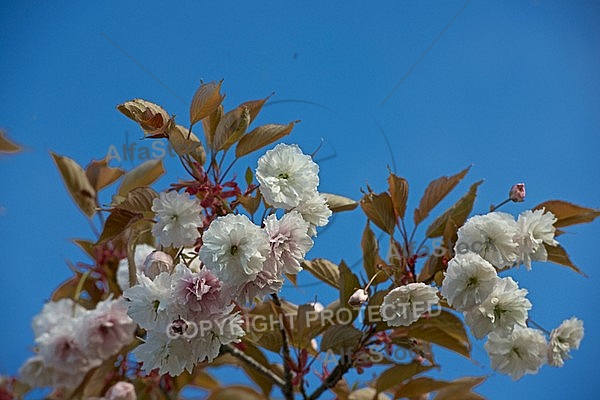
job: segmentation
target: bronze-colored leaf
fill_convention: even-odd
[[[138,187],[133,189],[127,194],[127,198],[122,202],[117,205],[117,208],[129,211],[135,213],[141,213],[150,218],[153,213],[151,209],[154,199],[159,197],[157,192],[153,189],[149,187]]]
[[[452,393],[458,397],[450,397],[459,400],[468,399],[479,400],[484,398],[471,392],[472,388],[485,380],[485,377],[467,377],[458,379],[454,381],[448,381],[438,380],[428,377],[419,377],[409,381],[398,389],[394,394],[396,398],[415,398],[435,391],[442,394],[442,398]]]
[[[560,200],[551,200],[542,203],[533,208],[535,210],[544,208],[548,211],[552,212],[556,217],[558,221],[553,225],[556,227],[563,227],[578,224],[591,222],[600,215],[600,209],[595,209],[584,207]]]
[[[326,199],[327,204],[329,208],[332,212],[339,212],[353,210],[358,206],[358,202],[349,198],[342,196],[333,194],[325,193],[321,193]]]
[[[210,393],[206,400],[237,400],[241,399],[250,400],[265,400],[265,397],[249,387],[238,385],[234,385],[232,386],[228,386],[216,389]]]
[[[444,269],[443,258],[437,255],[431,254],[427,259],[418,275],[417,281],[419,282],[430,283],[433,279],[436,273]]]
[[[124,176],[118,191],[118,195],[124,197],[133,189],[137,187],[149,186],[161,176],[165,171],[163,167],[162,159],[154,159],[146,161],[124,175]]]
[[[196,135],[188,130],[188,129],[180,125],[175,125],[168,131],[168,139],[174,151],[181,156],[191,156],[198,164],[203,165],[206,160],[206,153],[202,144]]]
[[[416,375],[430,370],[434,366],[428,366],[424,365],[414,360],[413,362],[404,364],[399,364],[391,367],[382,372],[377,379],[375,386],[376,390],[379,392],[385,391]]]
[[[90,219],[96,212],[96,191],[92,186],[87,177],[85,172],[82,167],[73,160],[67,157],[51,153],[54,161],[71,196],[81,211]]]
[[[228,112],[221,118],[216,130],[216,131],[212,145],[212,149],[216,151],[229,149],[234,144],[245,134],[250,122],[250,116],[248,108],[240,106]]]
[[[256,128],[241,138],[236,148],[236,157],[239,158],[262,148],[284,137],[290,133],[296,123],[301,121],[292,121],[288,125],[272,124],[263,125]]]
[[[202,83],[201,85],[194,95],[192,101],[190,108],[190,122],[192,125],[214,113],[222,102],[225,96],[220,93],[221,86],[223,81],[222,80],[218,82]]]
[[[15,153],[21,151],[22,147],[19,145],[15,143],[7,137],[6,133],[2,130],[0,130],[0,153]]]
[[[95,259],[96,254],[95,253],[95,245],[92,241],[80,239],[73,239],[73,242],[82,250],[93,259]]]
[[[377,194],[370,192],[363,196],[360,202],[361,207],[369,219],[376,225],[385,232],[391,235],[393,235],[396,223],[396,216],[390,195],[386,192]]]
[[[224,107],[220,104],[215,111],[210,115],[202,120],[202,124],[204,132],[207,148],[212,149],[213,147],[213,143],[216,132],[217,127],[220,121],[224,114]]]
[[[461,319],[449,312],[444,310],[438,310],[439,314],[430,316],[429,318],[421,318],[407,328],[406,333],[407,336],[423,340],[446,348],[464,356],[469,359],[471,347],[468,336]],[[404,331],[404,328],[398,328],[396,332]]]
[[[247,101],[241,104],[240,107],[247,107],[249,111],[250,115],[250,124],[253,122],[260,112],[266,102],[273,94],[272,94],[263,99]]]
[[[147,134],[154,137],[164,137],[169,124],[170,118],[168,113],[160,106],[152,102],[141,99],[133,99],[117,106],[117,109],[129,118],[138,123],[145,132]]]
[[[570,259],[566,251],[563,247],[559,245],[555,246],[551,246],[544,243],[544,245],[548,255],[547,260],[556,264],[568,267],[574,271],[588,278],[588,276],[577,267],[574,264]]]
[[[340,299],[340,304],[342,308],[346,308],[350,310],[352,317],[352,322],[358,316],[358,312],[359,308],[355,308],[349,305],[348,301],[355,291],[361,287],[358,278],[349,268],[343,260],[339,263],[340,283],[339,291]]]
[[[337,354],[346,354],[351,350],[355,349],[362,334],[362,332],[352,325],[335,325],[328,328],[323,334],[321,342],[320,350],[325,351],[330,350]]]
[[[102,243],[111,239],[121,234],[135,222],[143,218],[142,214],[124,209],[116,208],[110,214],[105,223],[104,228],[98,241],[98,243]]]
[[[383,264],[379,251],[379,245],[376,237],[370,226],[368,220],[362,236],[361,245],[363,257],[363,266],[369,280],[378,272],[378,265]],[[383,282],[388,278],[384,273],[380,273],[374,281],[375,284]]]
[[[452,206],[441,215],[433,221],[431,225],[427,229],[426,236],[430,238],[439,237],[443,235],[449,220],[453,221],[456,229],[463,225],[472,210],[477,193],[477,188],[484,182],[482,180],[471,185],[468,192]]]
[[[471,167],[469,165],[466,169],[451,177],[443,176],[431,182],[426,189],[424,194],[420,201],[419,207],[414,211],[414,220],[416,226],[425,219],[433,208],[450,193],[450,192],[464,177],[467,174]]]
[[[339,290],[340,275],[338,266],[330,261],[322,258],[318,258],[311,261],[303,261],[301,266],[308,271],[317,278]]]
[[[113,183],[123,175],[126,172],[120,168],[109,167],[107,158],[100,160],[93,160],[86,168],[85,173],[91,185],[98,191]]]
[[[237,200],[244,208],[249,214],[254,215],[260,205],[262,197],[258,190],[254,196],[239,196]]]
[[[408,192],[409,186],[407,180],[403,178],[399,177],[392,173],[388,176],[389,191],[393,205],[394,210],[398,218],[404,218],[408,197]]]
[[[483,382],[487,378],[483,377],[463,377],[448,383],[450,384],[447,387],[439,389],[436,396],[435,395],[434,400],[484,400],[485,398],[473,392],[472,389]]]
[[[264,376],[264,375],[245,363],[240,362],[240,364],[249,378],[259,386],[263,392],[266,398],[268,398],[271,392],[273,386],[273,382]],[[244,353],[269,370],[272,370],[272,367],[268,360],[262,351],[251,343],[245,340],[244,344],[245,348]]]

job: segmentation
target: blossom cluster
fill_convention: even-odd
[[[550,334],[549,345],[542,331],[528,327],[528,313],[533,304],[526,298],[528,291],[522,288],[510,277],[499,278],[496,271],[522,264],[530,270],[532,261],[547,261],[547,251],[544,245],[556,246],[558,242],[554,239],[556,217],[550,212],[540,210],[522,212],[517,220],[507,213],[493,212],[472,217],[458,230],[458,238],[455,248],[455,257],[450,260],[442,283],[441,294],[455,309],[464,313],[465,321],[477,339],[488,338],[485,347],[491,359],[493,368],[517,379],[528,373],[536,373],[545,362],[560,367],[572,348],[577,349],[583,336],[583,323],[575,318],[566,321]]]
[[[32,324],[35,336],[36,355],[28,359],[19,371],[22,381],[33,387],[49,386],[70,389],[79,385],[88,371],[102,364],[103,361],[116,354],[133,341],[136,325],[127,314],[127,306],[122,298],[105,300],[98,303],[95,309],[87,310],[70,299],[64,299],[47,303],[34,319]]]
[[[318,193],[318,165],[296,145],[279,144],[260,158],[256,172],[260,192],[271,212],[258,226],[245,215],[232,213],[216,217],[208,226],[203,226],[201,203],[187,193],[169,192],[160,194],[152,204],[157,219],[152,231],[160,245],[181,248],[183,255],[175,266],[170,256],[147,245],[138,245],[135,252],[137,284],[129,288],[127,262],[122,262],[117,277],[128,303],[128,312],[135,322],[147,332],[142,344],[132,351],[147,373],[157,368],[160,374],[180,375],[184,370],[191,372],[196,363],[213,360],[218,355],[222,345],[239,342],[244,333],[243,320],[235,304],[246,304],[279,291],[283,284],[285,274],[293,275],[302,270],[300,264],[312,246],[317,227],[326,225],[331,214],[324,196]],[[202,327],[202,332],[196,332],[198,326]],[[278,216],[277,209],[284,210]]]

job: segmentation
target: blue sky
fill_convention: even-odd
[[[68,239],[92,236],[87,222],[71,202],[49,155],[49,150],[72,157],[82,164],[105,156],[109,147],[140,138],[141,131],[114,108],[118,103],[137,97],[157,102],[187,124],[187,105],[200,81],[225,80],[226,108],[274,93],[273,104],[263,110],[259,123],[302,120],[288,140],[311,152],[323,141],[320,190],[359,198],[361,186],[383,191],[388,165],[411,182],[409,206],[415,206],[427,183],[440,175],[454,173],[473,163],[471,172],[450,200],[459,198],[474,180],[485,179],[475,209],[481,212],[504,198],[512,183],[525,181],[529,192],[526,204],[509,204],[504,210],[515,214],[546,199],[561,199],[600,208],[598,187],[600,122],[600,3],[589,1],[541,1],[470,2],[415,66],[416,62],[466,3],[462,1],[389,1],[367,6],[361,2],[246,3],[181,1],[174,7],[163,2],[4,2],[0,14],[0,126],[26,148],[22,154],[0,158],[0,222],[3,278],[0,282],[0,311],[3,342],[0,348],[0,373],[13,374],[29,354],[33,341],[30,322],[55,286],[70,275],[64,260],[80,261],[86,258]],[[537,264],[531,272],[517,271],[512,275],[525,287],[534,306],[530,316],[549,330],[573,314],[585,320],[586,339],[563,369],[547,368],[516,383],[493,372],[479,342],[475,344],[473,363],[447,353],[441,356],[443,378],[483,374],[490,377],[478,390],[489,398],[567,398],[576,390],[579,398],[591,398],[598,385],[591,379],[600,354],[597,257],[598,223],[588,226],[574,226],[560,239],[577,265],[590,276],[586,279],[554,264]],[[331,227],[320,235],[311,256],[358,261],[364,217],[358,212],[338,215]],[[321,287],[308,287],[287,296],[297,302],[312,300],[317,292],[324,303],[334,298]],[[174,159],[165,160],[169,174],[156,185],[159,190],[183,175]],[[123,169],[138,165],[137,161],[122,163]]]

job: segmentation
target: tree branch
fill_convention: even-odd
[[[287,383],[272,371],[268,369],[253,358],[236,348],[228,344],[226,345],[222,345],[222,353],[228,353],[242,361],[257,371],[261,373],[270,380],[276,385],[283,388]]]
[[[293,400],[294,398],[292,381],[291,362],[290,350],[285,325],[283,322],[281,328],[280,326],[280,331],[282,339],[283,364],[284,368],[284,379],[286,383],[282,388],[282,392],[287,400]],[[271,295],[276,306],[280,309],[282,308],[281,302],[276,292]]]
[[[342,378],[345,373],[351,368],[352,368],[353,364],[349,356],[345,355],[340,358],[340,359],[338,364],[327,378],[322,383],[308,398],[310,400],[314,400],[318,399],[323,392],[334,387]]]

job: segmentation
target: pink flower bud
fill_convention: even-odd
[[[146,259],[144,263],[144,274],[152,280],[162,272],[166,272],[171,273],[173,270],[173,266],[174,262],[171,256],[161,251],[156,250],[149,254]]]
[[[109,400],[133,400],[137,399],[135,390],[134,385],[128,382],[120,381],[108,389],[106,393],[105,398]]]
[[[369,297],[367,293],[364,289],[357,289],[348,300],[348,304],[352,306],[359,306],[363,304],[367,301]]]
[[[517,183],[511,187],[509,194],[509,198],[514,202],[523,202],[525,198],[526,194],[525,185],[524,183]]]

